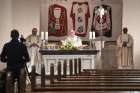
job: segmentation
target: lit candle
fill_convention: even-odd
[[[89,39],[92,39],[92,32],[89,32]]]
[[[44,40],[44,32],[41,32],[41,40]]]
[[[48,32],[45,32],[45,40],[48,40]]]
[[[92,32],[92,39],[95,39],[95,32]]]

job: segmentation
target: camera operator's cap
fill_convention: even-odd
[[[32,31],[33,32],[37,32],[37,28],[33,28]]]

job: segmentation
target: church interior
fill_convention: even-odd
[[[0,0],[0,68],[0,93],[86,93],[84,92],[91,93],[140,93],[140,56],[140,46],[139,41],[140,37],[138,36],[140,32],[138,28],[140,24],[140,14],[139,7],[140,0]],[[19,33],[17,37],[17,42],[23,44],[28,52],[24,59],[29,56],[28,62],[25,62],[24,67],[20,69],[20,74],[15,79],[15,73],[12,69],[8,70],[9,63],[12,64],[15,57],[10,59],[9,61],[8,48],[4,54],[5,45],[13,40],[12,33],[13,30]],[[12,56],[18,55],[19,50],[12,52]],[[14,65],[9,65],[15,70],[19,70]],[[8,59],[4,62],[3,59]]]

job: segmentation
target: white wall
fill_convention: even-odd
[[[10,31],[13,29],[18,29],[20,34],[22,34],[26,37],[27,35],[31,34],[31,31],[33,27],[35,27],[39,28],[40,22],[40,0],[0,0],[0,53],[2,49],[4,43],[10,40]],[[4,68],[5,66],[4,64],[0,63],[0,70]]]
[[[8,42],[10,38],[7,36],[11,35],[9,34],[10,30],[12,27],[12,17],[11,19],[12,15],[11,9],[12,11],[11,5],[11,1],[13,0],[0,0],[0,52],[3,45],[7,40]],[[4,68],[5,66],[6,65],[1,63],[0,68],[0,70]]]
[[[140,33],[139,29],[140,25],[140,12],[139,8],[140,10],[140,6],[139,3],[140,5],[140,0],[124,0],[123,16],[123,26],[124,26],[128,27],[129,33],[133,36],[134,40],[134,63],[136,68],[139,68],[140,66]]]
[[[40,0],[0,0],[0,52],[2,49],[3,44],[9,40],[10,40],[10,30],[14,28],[14,29],[18,29],[20,34],[22,34],[26,37],[27,35],[31,34],[31,31],[33,27],[35,27],[39,28],[40,24]]]
[[[1,53],[1,49],[4,43],[8,41],[10,39],[9,36],[10,35],[9,33],[12,28],[14,28],[18,29],[20,33],[24,35],[25,37],[31,33],[31,29],[34,27],[35,27],[39,28],[40,24],[40,0],[0,0],[0,51]],[[139,20],[140,14],[139,8],[140,9],[139,3],[140,5],[140,0],[123,0],[124,7],[123,8],[123,26],[127,26],[129,30],[129,33],[133,36],[135,41],[134,44],[134,59],[136,68],[139,68],[140,66],[140,61],[139,63],[140,57],[140,48],[139,50],[140,45],[139,41],[140,37],[139,35],[140,33],[139,29],[140,23],[140,18]]]
[[[9,32],[9,31],[12,27],[12,13],[11,10],[12,10],[11,6],[12,8],[11,4],[11,0],[0,0],[0,51],[1,49],[1,48],[4,42],[10,39],[8,36],[10,35]]]
[[[40,0],[12,0],[12,14],[13,24],[13,28],[14,28],[18,29],[20,33],[24,35],[25,37],[30,34],[31,34],[31,31],[33,27],[35,27],[39,28],[40,22]]]

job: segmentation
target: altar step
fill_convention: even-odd
[[[38,84],[34,89],[36,91],[138,91],[136,90],[140,91],[140,70],[106,70],[99,70],[85,69],[84,71],[79,74],[70,76],[71,75],[63,76],[62,76],[58,79],[55,78],[53,82],[54,83],[50,83],[46,84],[42,87],[42,86]],[[47,79],[47,76],[46,77]]]
[[[66,78],[140,78],[140,76],[136,75],[135,77],[135,75],[131,76],[130,74],[130,76],[122,75],[116,75],[118,76],[112,75],[87,75],[89,76],[83,75],[78,76],[80,75],[74,75],[72,76],[66,76]]]
[[[130,78],[117,78],[119,77],[113,78],[105,78],[107,77],[102,78],[98,78],[94,77],[95,78],[61,78],[61,81],[82,81],[80,82],[84,81],[88,81],[86,82],[91,81],[103,81],[101,82],[106,81],[122,81],[120,80],[125,81],[139,81],[140,79],[140,78],[132,78],[134,79]]]
[[[101,76],[99,75],[107,76],[111,75],[112,76],[140,76],[140,69],[132,69],[134,70],[130,69],[121,69],[111,70],[107,70],[93,69],[84,69],[82,73],[81,74],[81,75],[85,75],[96,76]]]
[[[91,86],[85,87],[86,86],[81,87],[77,87],[73,86],[69,87],[71,86],[67,87],[61,86],[57,87],[53,87],[52,86],[48,87],[37,87],[33,90],[36,91],[140,91],[140,87],[138,86],[128,86],[130,87],[126,86],[127,87],[123,86],[124,87],[120,86],[122,87],[118,86],[93,86],[95,87]]]
[[[139,73],[140,71],[140,69],[112,69],[114,70],[110,69],[83,69],[83,72],[87,72],[92,73],[90,72],[102,73],[106,72],[115,73],[119,72],[120,73],[129,73],[127,72],[132,73]]]

